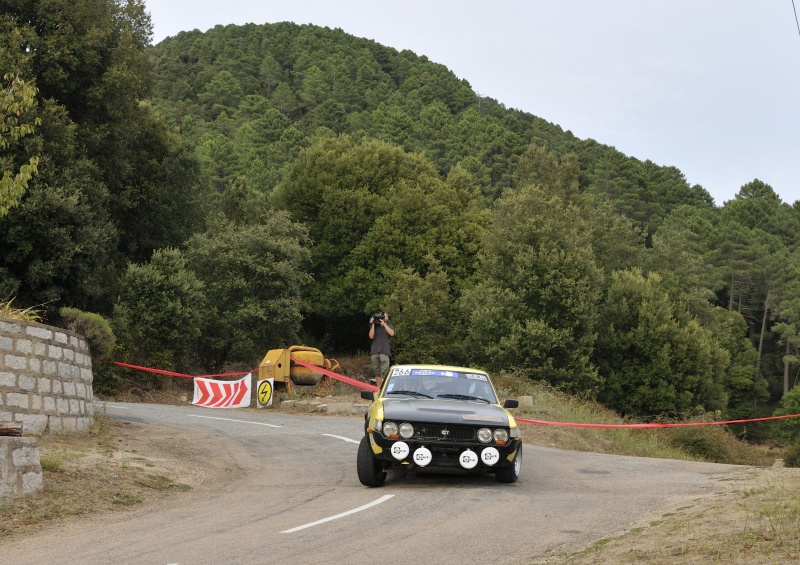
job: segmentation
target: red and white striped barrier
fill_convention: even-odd
[[[230,408],[249,407],[251,400],[251,374],[247,374],[244,378],[236,381],[224,381],[198,377],[194,378],[194,396],[192,404],[212,408]]]

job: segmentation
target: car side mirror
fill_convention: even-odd
[[[360,393],[361,398],[366,400],[373,401],[374,399],[374,392],[372,391],[362,390]]]
[[[504,408],[518,408],[520,402],[516,399],[506,399],[503,405]]]

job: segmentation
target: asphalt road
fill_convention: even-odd
[[[149,565],[262,564],[385,564],[542,563],[549,557],[582,549],[599,539],[617,535],[728,487],[725,478],[744,468],[736,466],[614,456],[551,449],[525,444],[521,477],[516,484],[500,484],[490,475],[410,473],[404,477],[390,474],[384,487],[372,489],[361,486],[356,475],[357,443],[363,432],[360,418],[294,415],[264,410],[216,410],[193,407],[108,403],[105,413],[117,419],[189,429],[200,446],[208,437],[225,440],[207,455],[235,470],[230,481],[177,498],[171,505],[122,513],[65,525],[0,547],[0,561],[4,564],[145,564]]]

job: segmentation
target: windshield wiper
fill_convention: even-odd
[[[427,398],[432,399],[433,397],[423,393],[417,391],[409,390],[399,390],[395,391],[390,391],[386,394],[402,394],[414,396]]]
[[[484,398],[469,395],[457,394],[440,394],[436,396],[439,398],[448,398],[462,400],[469,400],[482,401],[487,403],[491,403],[490,401]]]

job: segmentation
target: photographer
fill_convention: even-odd
[[[389,316],[387,312],[381,312],[373,315],[370,320],[370,324],[369,337],[371,341],[371,349],[370,354],[373,371],[376,379],[381,379],[385,377],[388,372],[390,364],[390,347],[389,338],[395,335],[394,329],[388,324]]]

